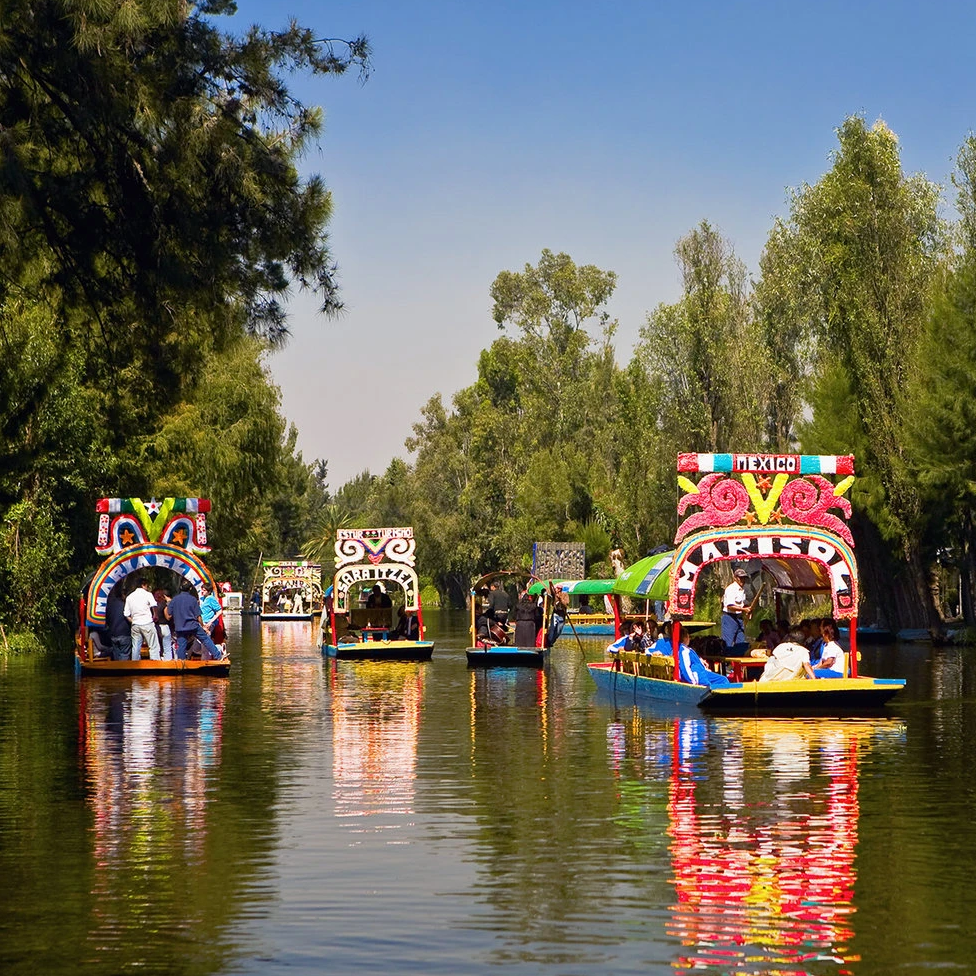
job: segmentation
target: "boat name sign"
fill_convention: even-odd
[[[694,593],[698,574],[705,565],[715,561],[740,560],[761,557],[799,558],[813,561],[824,566],[830,578],[835,604],[835,614],[839,617],[849,617],[857,610],[856,571],[852,553],[841,539],[827,540],[822,533],[784,534],[769,532],[723,530],[690,540],[677,551],[672,572],[672,599],[676,601],[677,609],[683,613],[693,610]]]
[[[353,584],[361,582],[395,582],[403,588],[405,595],[405,605],[407,609],[417,609],[418,578],[414,570],[409,566],[386,563],[388,564],[349,566],[342,569],[336,574],[334,585],[336,601],[335,608],[337,612],[344,612],[346,608],[348,590]]]

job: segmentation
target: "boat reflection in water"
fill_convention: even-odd
[[[667,799],[668,831],[675,900],[665,929],[684,946],[671,963],[679,973],[708,972],[764,974],[849,973],[857,958],[850,948],[854,933],[859,768],[870,751],[904,739],[904,724],[896,719],[763,719],[754,721],[684,717],[643,727],[643,760],[670,769]],[[612,765],[622,773],[629,750],[625,724],[613,723],[610,738]]]
[[[332,693],[333,739],[333,771],[335,816],[353,830],[375,830],[398,826],[397,817],[414,813],[418,737],[423,700],[425,664],[416,662],[370,661],[347,662],[332,659],[327,666]],[[367,827],[359,818],[378,818]]]
[[[139,848],[156,857],[171,856],[175,849],[197,854],[203,850],[207,832],[208,776],[219,765],[227,681],[187,676],[150,678],[102,678],[81,683],[80,742],[92,810],[96,864],[104,868],[119,860],[128,861],[133,849]]]
[[[314,628],[307,620],[262,620],[260,625],[261,641],[261,710],[273,719],[276,733],[279,738],[286,739],[293,750],[300,751],[304,745],[302,733],[310,727],[318,727],[324,705],[325,687],[320,653],[315,645]]]
[[[202,898],[188,897],[187,891],[208,891],[223,869],[214,864],[211,808],[221,757],[228,679],[187,676],[85,678],[80,684],[79,743],[92,826],[91,924],[88,947],[98,959],[116,958],[118,965],[137,964],[142,943],[132,937],[135,932],[175,933],[205,920],[208,910]]]
[[[519,722],[527,726],[526,730],[532,742],[534,730],[538,728],[542,756],[547,756],[549,749],[549,676],[547,668],[496,667],[489,669],[470,669],[469,674],[469,708],[472,760],[475,761],[474,749],[479,735],[490,735],[494,726],[501,728],[509,725],[512,719],[513,706]]]

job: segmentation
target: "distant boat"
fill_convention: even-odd
[[[337,529],[335,548],[335,574],[332,585],[326,592],[320,628],[321,650],[327,657],[342,659],[429,660],[432,656],[434,643],[425,639],[419,582],[415,567],[415,541],[412,527],[369,529]],[[398,589],[396,604],[387,591],[387,586]]]

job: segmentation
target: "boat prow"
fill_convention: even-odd
[[[708,688],[676,681],[672,679],[660,679],[632,673],[618,668],[616,661],[604,661],[587,663],[589,672],[599,690],[611,696],[616,700],[634,701],[641,699],[697,705],[708,695]]]
[[[114,660],[110,658],[97,658],[93,660],[87,660],[75,653],[75,667],[78,674],[85,676],[134,676],[195,675],[200,676],[221,677],[229,675],[231,663],[227,656],[219,660],[182,659],[160,660]]]

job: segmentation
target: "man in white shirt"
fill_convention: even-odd
[[[135,588],[126,598],[123,615],[129,620],[131,627],[132,650],[131,654],[133,662],[140,660],[143,641],[149,646],[150,660],[160,660],[160,646],[153,616],[153,610],[157,604],[151,593],[148,580],[140,577]]]
[[[749,578],[748,573],[743,568],[737,568],[733,574],[733,582],[728,585],[723,593],[721,626],[722,638],[728,656],[741,656],[748,648],[748,642],[744,630],[744,616],[749,613],[743,582]]]

